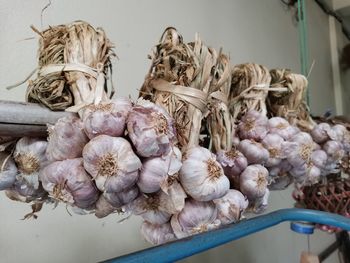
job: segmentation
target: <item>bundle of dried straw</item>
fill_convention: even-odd
[[[214,49],[209,48],[205,46],[197,35],[194,42],[186,44],[181,36],[176,29],[170,27],[165,30],[158,45],[156,45],[150,58],[152,59],[152,64],[140,92],[140,96],[149,99],[159,105],[163,106],[175,120],[177,131],[177,135],[179,146],[182,150],[198,144],[202,118],[204,113],[207,109],[207,102],[210,91],[210,86],[212,78],[212,69],[216,66],[217,55]]]
[[[106,79],[109,73],[112,69],[111,61],[111,57],[115,55],[113,51],[113,46],[106,36],[105,32],[100,28],[95,29],[88,23],[81,21],[77,21],[69,24],[51,27],[41,33],[33,27],[31,28],[40,35],[38,56],[39,56],[38,74],[36,78],[30,82],[27,90],[26,97],[27,101],[39,103],[44,105],[53,110],[65,110],[77,112],[83,107],[88,104],[105,100],[113,94],[113,87],[109,90],[107,87]]]
[[[290,70],[284,69],[274,69],[270,71],[270,73],[272,78],[270,87],[278,89],[269,93],[267,102],[270,116],[278,116],[286,118],[291,124],[296,125],[303,130],[310,130],[314,127],[315,123],[311,118],[309,109],[304,98],[305,93],[307,88],[308,82],[305,76],[298,74],[293,74]],[[279,88],[287,88],[284,90],[278,90]]]

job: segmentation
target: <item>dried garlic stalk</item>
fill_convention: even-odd
[[[241,118],[248,110],[255,110],[260,112],[264,115],[268,114],[267,113],[266,105],[265,101],[269,91],[269,87],[271,78],[270,74],[267,68],[261,65],[256,64],[252,63],[247,63],[234,66],[232,73],[232,81],[230,97],[230,110],[232,115],[235,122]]]
[[[303,130],[310,130],[314,127],[315,123],[312,119],[310,115],[309,109],[304,99],[304,95],[306,92],[308,82],[305,76],[298,74],[293,74],[290,70],[282,69],[275,69],[270,71],[271,77],[271,88],[287,88],[283,91],[278,90],[270,92],[268,97],[267,102],[269,113],[273,116],[277,116],[286,118],[292,125],[296,125]]]
[[[220,52],[215,70],[213,79],[210,88],[209,108],[207,120],[208,129],[210,134],[211,144],[210,142],[210,147],[213,152],[217,152],[221,150],[230,150],[232,145],[232,118],[228,106],[228,99],[230,94],[231,84],[231,70],[230,61],[228,57]]]
[[[154,47],[153,54],[149,57],[153,60],[151,67],[140,92],[140,96],[149,99],[159,105],[163,106],[175,120],[180,150],[184,150],[187,147],[198,145],[202,117],[206,107],[210,84],[212,77],[212,69],[215,65],[217,56],[214,50],[209,48],[204,45],[197,35],[193,43],[184,43],[181,35],[177,32],[175,28],[167,28],[163,34],[158,45]]]
[[[105,91],[107,86],[105,82],[108,75],[108,70],[112,70],[111,57],[115,55],[112,49],[113,46],[106,36],[105,32],[100,28],[95,29],[88,23],[81,21],[77,21],[66,25],[61,25],[50,27],[42,32],[32,27],[34,31],[40,35],[39,46],[39,59],[38,74],[36,79],[29,82],[26,97],[27,101],[39,103],[44,105],[52,110],[66,110],[76,112],[84,106],[96,102],[107,100],[108,93],[114,91]]]

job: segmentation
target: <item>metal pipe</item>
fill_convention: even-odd
[[[154,263],[163,262],[173,262],[201,252],[238,239],[260,231],[276,225],[282,222],[289,221],[302,221],[315,223],[333,226],[341,228],[350,232],[350,219],[339,215],[319,211],[304,209],[282,209],[277,211],[250,219],[242,221],[236,224],[232,224],[219,229],[203,233],[155,247],[150,248],[112,259],[105,261],[107,263],[115,263],[150,262]]]

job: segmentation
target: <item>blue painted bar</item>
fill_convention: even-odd
[[[240,222],[236,224],[229,225],[209,232],[203,233],[155,247],[150,248],[112,259],[105,261],[107,263],[129,263],[150,262],[154,263],[167,262],[173,262],[221,245],[238,239],[271,227],[286,221],[300,221],[323,224],[338,227],[344,230],[350,231],[350,219],[339,215],[319,211],[304,209],[296,209],[283,209]]]

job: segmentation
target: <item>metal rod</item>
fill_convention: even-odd
[[[112,259],[105,261],[107,263],[115,263],[150,262],[154,263],[161,262],[173,262],[201,252],[238,239],[271,227],[285,221],[302,221],[328,225],[338,227],[348,231],[350,231],[350,219],[339,215],[319,211],[303,209],[282,209],[277,211],[250,219],[242,221],[236,224],[232,224],[219,229],[196,235],[183,239],[165,244],[161,246],[157,246]]]

